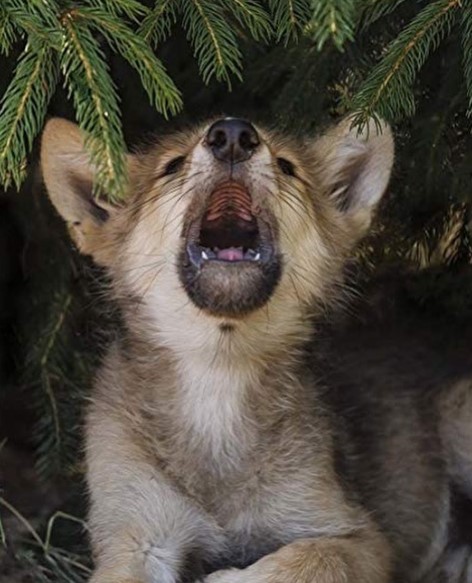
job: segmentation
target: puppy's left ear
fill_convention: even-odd
[[[386,189],[390,176],[394,158],[394,144],[391,129],[385,122],[370,120],[359,133],[358,127],[352,127],[352,118],[348,117],[316,140],[314,144],[314,153],[323,189],[325,193],[358,231],[357,236],[362,236],[369,227],[375,209]]]

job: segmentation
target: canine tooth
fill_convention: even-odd
[[[208,260],[209,258],[206,252],[207,251],[202,250],[201,255],[204,260]]]
[[[256,254],[254,258],[255,261],[258,261],[259,260],[261,256],[260,252],[256,253]]]

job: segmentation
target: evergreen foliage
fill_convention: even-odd
[[[439,0],[425,6],[387,47],[386,54],[364,81],[353,99],[353,108],[359,112],[359,116],[363,120],[373,115],[379,115],[390,121],[394,121],[404,116],[412,116],[415,109],[415,98],[412,85],[431,52],[435,50],[444,38],[450,33],[456,17],[456,11],[462,8],[462,0]]]
[[[330,38],[338,49],[342,49],[345,42],[353,39],[354,31],[355,3],[349,0],[321,0],[313,4],[313,13],[312,20],[310,24],[313,32],[313,39],[317,42],[317,47],[320,51]]]
[[[98,293],[104,277],[72,249],[61,222],[52,213],[35,177],[36,141],[48,114],[73,117],[88,134],[87,148],[98,171],[98,185],[113,201],[123,196],[126,177],[123,156],[127,144],[151,129],[166,127],[165,117],[186,121],[221,112],[241,114],[307,134],[331,119],[354,111],[358,125],[369,116],[381,116],[395,124],[399,152],[391,189],[375,231],[358,251],[364,272],[401,261],[416,269],[444,266],[455,275],[470,265],[472,254],[471,176],[472,168],[472,0],[1,0],[0,11],[0,183],[9,191],[7,216],[21,243],[21,291],[15,301],[11,350],[14,360],[0,395],[20,392],[33,415],[32,439],[38,471],[44,480],[66,479],[68,485],[81,480],[80,415],[100,349],[116,325],[116,316]],[[54,521],[49,545],[48,516],[32,530],[29,542],[12,546],[7,529],[2,529],[2,519],[11,513],[0,494],[0,535],[19,562],[33,570],[34,580],[46,583],[80,582],[86,578],[90,562],[81,534],[69,537],[74,521]],[[437,294],[448,295],[448,310],[472,316],[470,300],[461,304],[459,297],[472,297],[472,278],[447,281],[447,292],[435,275],[428,278],[428,290],[415,287],[414,296],[445,309]],[[2,268],[0,264],[0,319],[1,324]],[[2,258],[0,216],[0,263]]]
[[[23,55],[17,59],[16,72],[3,96],[0,113],[2,120],[0,135],[0,179],[6,187],[12,183],[19,187],[24,177],[27,156],[43,124],[48,104],[54,92],[59,74],[73,102],[78,123],[90,135],[87,145],[98,170],[98,181],[112,199],[122,195],[126,178],[122,154],[124,147],[117,87],[109,70],[103,39],[111,51],[120,55],[136,68],[153,107],[164,115],[173,115],[182,108],[181,94],[152,49],[167,39],[177,23],[183,26],[196,58],[203,81],[207,84],[213,77],[231,86],[231,79],[241,79],[242,71],[241,38],[263,43],[283,40],[287,44],[302,35],[312,40],[319,51],[329,42],[342,51],[357,29],[365,33],[369,26],[392,14],[404,0],[271,0],[267,3],[255,0],[157,0],[153,5],[135,0],[85,0],[78,2],[63,0],[4,0],[0,9],[0,51],[6,55],[19,46],[23,46]],[[391,121],[413,114],[415,106],[414,81],[429,56],[453,30],[463,36],[465,79],[469,102],[472,98],[471,34],[472,22],[470,3],[465,0],[439,0],[429,3],[415,2],[413,18],[386,48],[384,55],[361,84],[351,105],[359,113],[358,120],[361,124],[367,116],[380,115]]]

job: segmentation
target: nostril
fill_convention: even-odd
[[[244,150],[251,150],[259,145],[259,141],[256,133],[252,131],[243,130],[239,137],[239,143],[240,147]]]
[[[209,134],[208,139],[208,144],[213,147],[220,148],[226,146],[227,142],[227,136],[225,131],[221,129],[217,129]]]

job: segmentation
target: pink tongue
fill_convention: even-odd
[[[231,247],[224,249],[218,250],[217,255],[217,259],[229,261],[236,261],[243,260],[244,256],[243,249],[241,248],[235,248]]]

